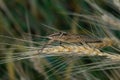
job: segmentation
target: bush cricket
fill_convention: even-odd
[[[45,44],[44,45],[40,50],[41,50],[41,53],[46,46],[47,45],[48,45],[55,41],[59,41],[60,42],[60,46],[64,47],[62,44],[61,46],[62,42],[69,43],[74,43],[79,45],[79,44],[83,45],[89,43],[100,43],[103,41],[101,39],[91,38],[85,35],[74,34],[65,32],[59,32],[52,34],[46,37],[49,39],[51,39]],[[39,51],[38,52],[39,54]]]

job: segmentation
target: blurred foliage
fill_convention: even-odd
[[[89,4],[84,1],[86,0],[0,0],[0,35],[3,35],[5,36],[0,36],[1,47],[0,54],[0,60],[4,59],[6,55],[7,56],[12,60],[12,55],[16,52],[20,52],[29,51],[25,49],[25,45],[26,46],[30,47],[32,43],[26,41],[22,41],[16,40],[17,38],[23,40],[29,40],[31,37],[31,33],[32,35],[32,41],[34,41],[38,42],[42,41],[44,42],[45,40],[35,36],[36,35],[43,36],[59,31],[64,31],[76,33],[80,33],[85,34],[83,28],[91,32],[91,27],[93,30],[97,30],[92,27],[93,26],[94,26],[98,27],[99,25],[92,24],[88,21],[85,21],[84,19],[77,16],[65,14],[68,13],[72,12],[74,13],[90,15],[99,14],[97,11],[92,8]],[[42,58],[38,64],[41,64],[40,68],[44,70],[40,73],[33,64],[35,64],[26,59],[18,61],[9,62],[5,64],[0,63],[0,80],[44,80],[46,75],[47,76],[54,74],[51,76],[47,78],[50,80],[70,80],[74,77],[71,77],[72,73],[72,71],[70,67],[76,66],[84,64],[91,63],[97,59],[87,57],[87,59],[85,58],[77,57],[77,59],[73,58],[72,62],[71,60],[71,57],[67,57],[69,58],[58,56],[60,57],[48,57],[42,60]],[[109,80],[109,76],[111,76],[112,72],[111,70],[106,70],[104,71],[96,71],[90,72],[89,76],[85,76],[86,73],[74,74],[74,71],[73,73],[77,80],[93,80],[97,78],[99,79],[97,80]],[[116,17],[120,17],[118,12],[102,0],[99,0],[95,2],[107,11],[109,11],[112,15],[113,13]],[[120,34],[119,31],[114,31],[115,35],[120,38]],[[96,60],[96,62],[98,62],[102,60],[102,58],[97,58],[101,60]],[[36,46],[43,44],[41,43],[39,44],[33,44]],[[63,72],[63,74],[57,74],[57,72]],[[11,38],[4,37],[6,36],[13,37]],[[71,63],[69,64],[68,65],[68,61],[71,61]],[[10,54],[3,54],[5,53],[12,53]],[[69,74],[68,78],[66,75]],[[96,77],[94,79],[93,75],[94,76]],[[48,73],[44,73],[47,72],[48,70]],[[53,68],[53,70],[50,69]],[[98,34],[97,32],[96,35]],[[52,65],[50,66],[47,65]]]

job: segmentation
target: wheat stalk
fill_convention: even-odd
[[[34,57],[40,57],[43,58],[41,57],[53,56],[68,55],[69,57],[69,55],[84,56],[105,56],[110,59],[115,60],[120,60],[120,55],[114,54],[110,54],[105,52],[101,52],[100,50],[96,48],[92,48],[88,46],[84,46],[70,45],[63,45],[66,47],[58,46],[52,46],[45,48],[44,49],[42,52],[38,54],[38,51],[37,50],[33,51],[31,51],[25,52],[20,55],[25,56],[30,56],[31,58]],[[32,55],[34,56],[31,56]]]
[[[45,62],[44,63],[50,66],[50,64],[48,64],[47,60],[46,62],[45,60],[44,57],[49,56],[65,56],[63,55],[72,56],[98,56],[102,57],[100,56],[106,57],[106,58],[111,60],[114,61],[119,61],[120,59],[120,55],[114,54],[115,55],[107,53],[103,52],[102,53],[99,49],[95,48],[92,48],[88,46],[84,46],[70,45],[64,45],[64,47],[60,46],[51,46],[47,48],[44,48],[44,49],[40,54],[34,55],[34,58],[30,58],[30,61],[34,63],[33,64],[35,68],[39,73],[43,73],[44,77],[45,75],[47,79],[46,73],[47,75],[47,72],[42,71],[45,69],[41,68],[41,63],[43,61],[45,61]],[[35,53],[35,54],[39,52],[37,51],[31,51],[26,53],[32,53],[30,54],[28,55],[32,55],[31,54]],[[69,75],[68,73],[67,78]],[[42,59],[42,60],[41,62],[41,57]],[[71,67],[70,68],[71,70]]]

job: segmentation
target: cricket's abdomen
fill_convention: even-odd
[[[69,43],[98,43],[102,42],[102,40],[94,38],[88,37],[90,36],[76,34],[72,34],[68,33],[70,34],[64,32],[60,32],[58,33],[53,34],[49,36],[48,37],[48,38],[55,41],[59,41]]]
[[[102,42],[102,40],[88,37],[89,36],[79,35],[73,35],[69,36],[61,36],[63,37],[59,38],[59,41],[71,43],[98,43]]]

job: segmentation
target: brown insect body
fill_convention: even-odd
[[[75,43],[80,44],[84,45],[84,43],[89,45],[89,44],[93,43],[92,44],[94,43],[96,47],[96,44],[101,43],[99,44],[104,44],[103,41],[103,40],[89,37],[89,36],[84,35],[74,34],[63,32],[57,32],[59,33],[55,33],[48,36],[46,37],[50,39],[41,49],[41,53],[45,47],[55,41],[59,41],[61,46],[63,46],[63,47],[65,46],[61,45],[61,42],[72,43],[74,43],[77,44]],[[39,51],[38,52],[39,54]]]
[[[91,38],[85,35],[74,34],[63,32],[59,32],[48,36],[49,39],[56,41],[58,41],[70,43],[95,43],[102,42],[102,40],[94,38]]]

